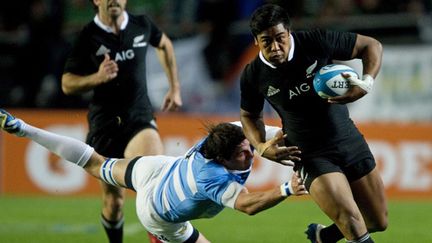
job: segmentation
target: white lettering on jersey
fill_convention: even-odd
[[[300,95],[302,93],[304,93],[310,90],[310,86],[306,83],[303,83],[298,86],[295,86],[294,89],[290,89],[289,92],[289,99],[292,99],[292,97]]]
[[[115,56],[115,60],[116,62],[121,61],[129,60],[133,59],[135,55],[133,50],[131,49],[129,49],[125,51],[117,52]]]

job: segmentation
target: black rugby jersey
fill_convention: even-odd
[[[158,46],[162,36],[162,32],[157,27],[149,18],[143,15],[136,16],[127,13],[128,19],[126,27],[120,31],[118,35],[106,31],[96,24],[94,19],[84,27],[79,36],[66,63],[64,71],[79,75],[88,75],[97,72],[100,64],[104,58],[104,53],[108,53],[111,59],[117,62],[119,69],[118,76],[114,79],[93,89],[93,97],[89,106],[89,118],[91,122],[99,123],[106,119],[118,116],[126,119],[144,119],[147,121],[153,120],[153,112],[151,103],[147,93],[146,74],[146,56],[148,45]]]
[[[338,142],[350,136],[356,136],[360,135],[349,116],[347,105],[335,104],[329,104],[326,99],[320,98],[314,90],[312,82],[315,74],[321,67],[330,63],[334,60],[350,60],[356,39],[356,34],[318,30],[291,32],[294,43],[294,51],[292,59],[276,68],[263,62],[264,57],[259,55],[249,64],[245,68],[241,77],[241,108],[249,112],[258,113],[262,111],[265,99],[274,108],[282,120],[283,130],[287,135],[286,146],[298,145],[303,152],[310,152]]]

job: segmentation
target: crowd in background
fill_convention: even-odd
[[[206,36],[206,42],[200,51],[210,78],[216,83],[221,83],[221,89],[233,89],[232,85],[225,87],[222,82],[245,50],[253,40],[247,25],[249,17],[256,7],[267,2],[277,3],[286,8],[293,20],[295,28],[324,27],[358,32],[373,36],[385,43],[431,44],[432,34],[430,28],[432,24],[431,0],[302,0],[292,1],[282,0],[276,1],[254,0],[128,0],[128,11],[132,13],[146,12],[175,42],[201,35]],[[0,107],[78,108],[87,107],[88,96],[64,96],[61,90],[60,81],[64,62],[72,42],[83,25],[95,14],[88,0],[23,0],[19,1],[5,1],[0,9]]]

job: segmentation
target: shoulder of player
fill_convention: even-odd
[[[300,42],[311,41],[319,39],[323,37],[328,31],[324,29],[314,28],[315,29],[304,30],[292,31],[291,33],[293,37],[296,42]]]
[[[257,54],[257,57],[249,63],[245,65],[241,75],[241,83],[247,82],[248,83],[256,83],[255,79],[256,80],[259,79],[260,74],[264,72],[265,74],[266,66],[260,59]]]
[[[259,70],[265,66],[263,62],[260,59],[258,55],[257,55],[255,59],[254,59],[249,63],[245,66],[244,70],[247,72],[251,72],[252,73],[258,70]]]
[[[128,13],[129,17],[129,22],[132,23],[139,25],[149,25],[151,21],[149,17],[147,15],[143,14],[137,15]]]
[[[81,32],[79,33],[84,34],[88,34],[93,33],[99,28],[96,23],[95,23],[93,19],[92,20],[82,27]]]
[[[348,32],[344,32],[335,30],[327,29],[315,28],[313,29],[307,30],[303,30],[295,31],[291,32],[291,33],[296,41],[297,40],[300,42],[308,41],[309,40],[313,41],[327,39],[332,39],[338,36],[348,35],[352,35],[354,33]]]

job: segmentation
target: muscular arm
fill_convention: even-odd
[[[249,215],[253,215],[267,209],[272,207],[283,201],[287,197],[282,195],[280,187],[275,188],[267,191],[259,192],[253,192],[249,193],[247,189],[245,188],[241,191],[237,198],[234,206],[236,210],[243,212]],[[295,172],[291,178],[292,191],[293,195],[303,195],[308,194],[302,181]]]
[[[102,80],[98,77],[97,73],[85,76],[78,75],[70,73],[66,73],[62,75],[62,91],[67,95],[81,94],[92,89],[102,83]]]
[[[362,60],[363,68],[363,77],[355,78],[348,76],[350,75],[344,74],[344,77],[350,80],[351,86],[347,93],[343,95],[335,97],[329,98],[328,101],[330,103],[338,103],[343,104],[353,102],[361,98],[369,92],[371,91],[374,81],[380,69],[382,61],[382,47],[381,43],[374,38],[358,34],[357,35],[356,42],[352,53],[351,58],[358,58]]]
[[[262,112],[258,114],[251,113],[242,109],[240,111],[240,119],[243,129],[244,133],[246,137],[252,145],[253,146],[258,150],[259,147],[264,143],[265,143],[265,137],[266,133],[265,130],[265,126],[263,120]]]
[[[239,211],[243,212],[249,215],[253,215],[276,205],[285,199],[281,194],[279,188],[275,188],[264,192],[255,192],[249,193],[245,187],[241,193],[239,194],[237,199],[235,203],[235,209]]]
[[[98,72],[88,75],[79,75],[71,73],[64,73],[62,76],[62,88],[63,92],[67,95],[80,94],[88,91],[92,89],[101,84],[108,82],[116,77],[118,72],[118,67],[116,63],[112,60],[111,61],[108,54],[105,54],[105,57],[101,64],[100,64]]]
[[[156,53],[161,64],[167,76],[169,84],[169,90],[166,96],[165,96],[162,108],[163,111],[168,110],[175,110],[182,105],[181,97],[180,92],[180,86],[178,78],[177,68],[174,49],[171,41],[164,33],[156,50]]]
[[[363,74],[368,74],[375,78],[376,78],[381,66],[382,60],[382,55],[383,51],[381,43],[374,38],[358,34],[357,35],[357,39],[352,54],[352,58],[358,58],[362,60],[363,66]]]

